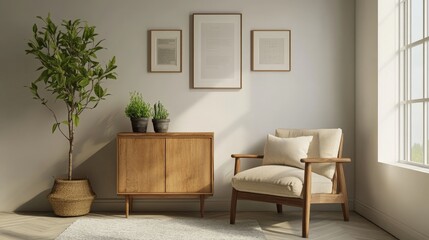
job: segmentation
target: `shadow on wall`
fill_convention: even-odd
[[[98,198],[116,198],[116,139],[113,139],[107,144],[80,165],[74,169],[74,178],[89,178],[92,187]],[[41,209],[40,204],[44,205],[48,203],[47,197],[51,190],[50,188],[44,190],[17,208],[16,211],[25,211],[37,209],[46,210],[46,206]]]
[[[107,144],[81,164],[74,170],[76,176],[84,177],[89,179],[93,190],[96,194],[98,198],[116,198],[116,170],[117,172],[116,159],[117,154],[116,147],[116,137]]]
[[[39,211],[43,211],[48,208],[48,201],[47,197],[51,190],[50,188],[42,191],[38,194],[20,206],[16,209],[17,212],[24,211],[30,211],[28,210],[35,211],[36,209]]]

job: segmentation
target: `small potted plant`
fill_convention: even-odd
[[[130,101],[128,105],[126,106],[125,111],[126,116],[130,118],[133,132],[143,132],[143,133],[147,131],[148,119],[151,115],[152,111],[151,106],[150,104],[145,102],[141,93],[135,91],[131,93],[130,94]]]
[[[153,111],[153,118],[152,120],[155,132],[160,133],[167,132],[170,120],[171,119],[168,119],[169,114],[167,110],[159,100],[158,102],[154,104]]]

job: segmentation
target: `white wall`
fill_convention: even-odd
[[[117,58],[119,80],[106,85],[112,95],[94,110],[83,114],[77,131],[75,163],[77,176],[85,176],[89,178],[97,195],[95,209],[111,210],[122,206],[123,200],[116,197],[116,154],[115,137],[117,132],[130,131],[130,123],[123,113],[130,90],[140,90],[149,102],[160,100],[169,108],[171,121],[170,131],[215,131],[215,195],[206,204],[208,210],[229,210],[230,185],[233,169],[232,153],[262,153],[265,136],[277,127],[296,128],[321,128],[338,127],[343,128],[345,135],[344,156],[354,156],[354,1],[350,0],[293,1],[279,0],[258,1],[254,0],[219,1],[201,0],[176,1],[172,0],[120,1],[90,0],[65,1],[43,0],[38,1],[22,0],[0,0],[0,80],[0,211],[25,210],[49,210],[46,197],[55,177],[66,174],[66,141],[58,134],[50,134],[52,119],[48,111],[32,99],[29,90],[23,87],[38,76],[35,71],[39,63],[31,57],[25,55],[26,43],[32,36],[31,28],[37,15],[46,16],[50,12],[54,20],[81,18],[96,26],[101,38],[107,39],[103,45],[109,49],[99,56],[105,60],[114,54]],[[243,14],[243,90],[194,90],[189,88],[189,53],[190,15],[195,12],[239,12]],[[254,29],[292,29],[292,72],[250,72],[250,31]],[[183,73],[147,73],[147,30],[163,28],[183,29]],[[142,210],[171,209],[178,210],[199,208],[197,202],[186,200],[176,201],[168,200],[139,203],[137,207]],[[350,198],[354,198],[354,167],[351,163],[346,169]],[[275,209],[270,204],[240,204],[241,209]],[[56,109],[64,112],[59,104]]]
[[[389,75],[385,70],[393,66],[388,60],[392,60],[392,55],[386,58],[387,42],[377,38],[378,27],[385,28],[387,22],[392,20],[396,12],[378,11],[381,15],[377,15],[377,1],[369,0],[357,0],[356,5],[356,129],[356,149],[355,210],[372,221],[401,239],[429,239],[428,221],[429,211],[428,205],[429,201],[429,174],[384,163],[395,161],[392,157],[397,148],[392,147],[392,141],[383,141],[386,137],[385,133],[390,129],[391,134],[396,132],[395,125],[389,119],[392,112],[385,107],[394,104],[391,100],[396,97],[385,93],[391,89],[384,88],[385,82],[391,81],[395,78],[382,78]],[[382,4],[391,2],[389,9],[394,9],[394,1],[386,0],[379,3],[378,7]],[[383,54],[383,58],[377,59],[377,52]],[[377,42],[383,47],[382,51],[378,51]],[[386,30],[382,29],[382,37],[386,37]],[[391,148],[379,148],[386,143]],[[377,109],[377,102],[382,98],[378,105],[385,109]],[[377,123],[381,124],[383,131],[379,131]],[[389,124],[383,124],[386,120]],[[390,150],[390,154],[385,152]]]

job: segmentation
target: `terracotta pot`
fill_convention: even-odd
[[[90,183],[88,179],[74,180],[70,180],[56,179],[53,187],[51,192],[48,196],[48,199],[52,206],[55,215],[60,216],[68,217],[69,216],[79,216],[88,214],[90,211],[92,203],[95,197],[95,195],[91,188]]]

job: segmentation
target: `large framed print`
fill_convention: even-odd
[[[291,71],[291,30],[251,30],[251,71]]]
[[[192,57],[193,61],[192,87],[198,89],[242,89],[242,59],[241,55],[242,51],[241,40],[242,42],[242,15],[239,13],[194,13],[192,17],[193,21],[193,49]]]
[[[150,57],[149,70],[151,72],[182,72],[182,30],[149,30],[150,38],[149,53]]]

